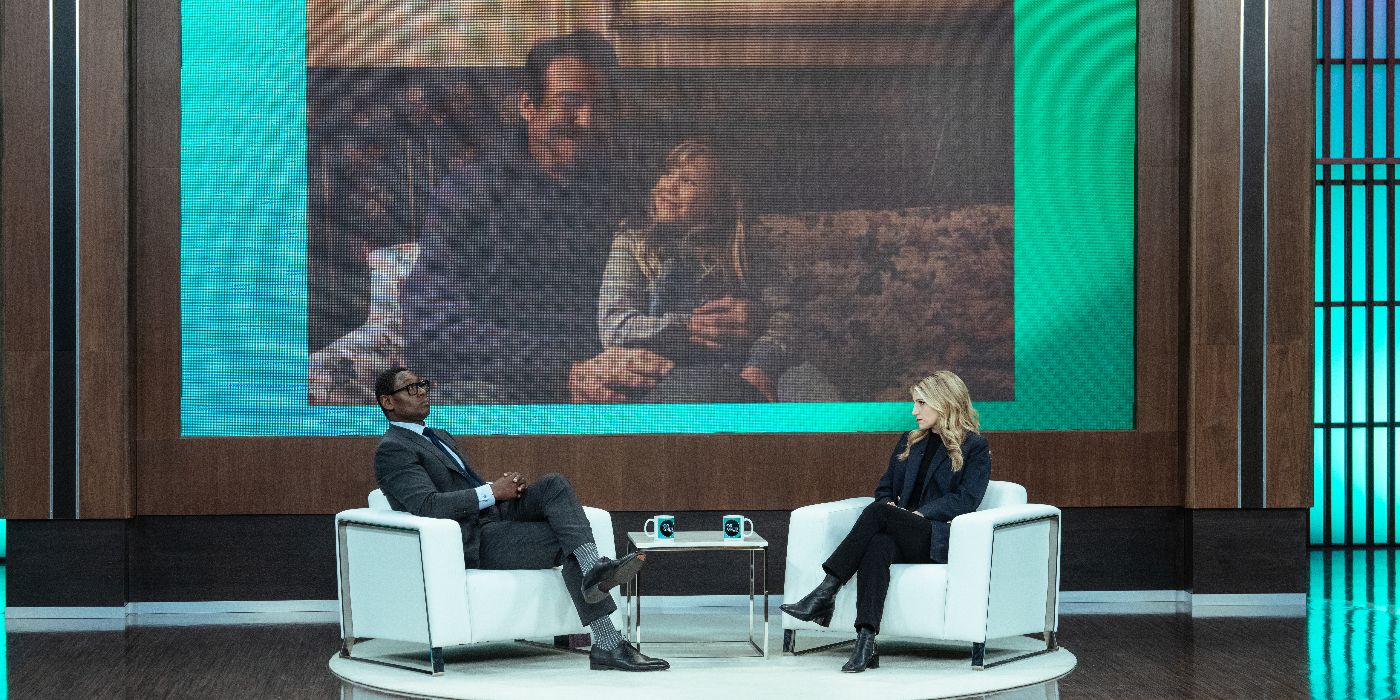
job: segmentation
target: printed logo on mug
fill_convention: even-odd
[[[754,526],[753,521],[748,518],[741,515],[724,515],[722,521],[723,539],[730,540],[737,540],[742,539],[754,531]]]
[[[655,516],[645,521],[643,529],[644,533],[657,539],[666,540],[674,539],[675,531],[675,516],[663,514]]]

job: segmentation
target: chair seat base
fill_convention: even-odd
[[[975,670],[982,670],[1053,652],[1058,649],[1055,632],[1049,631],[1045,633],[1046,648],[1032,652],[1014,655],[989,662],[986,659],[986,643],[972,643],[971,667]],[[828,650],[855,643],[856,639],[844,640],[802,650],[797,649],[796,636],[797,630],[785,629],[782,651],[785,655],[799,656]]]
[[[352,651],[356,641],[366,641],[373,638],[348,638],[343,640],[339,655],[343,658],[356,661],[409,670],[434,676],[442,675],[445,670],[445,664],[442,647],[429,647],[428,652],[428,664],[427,668],[415,664],[403,663],[385,660],[353,656]]]
[[[986,643],[972,643],[972,666],[974,670],[982,670],[1033,657],[1057,651],[1056,634],[1053,630],[1044,633],[1047,648],[1028,653],[1015,655],[990,662],[986,662]]]
[[[831,649],[852,644],[857,640],[854,638],[818,646],[809,649],[799,650],[796,647],[796,636],[797,630],[785,629],[784,634],[783,646],[782,650],[784,654],[799,656]]]

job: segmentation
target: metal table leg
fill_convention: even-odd
[[[770,605],[768,583],[768,566],[767,549],[762,550],[763,562],[763,608],[764,626],[763,649],[763,657],[768,659],[769,651],[769,612]]]
[[[755,590],[755,566],[756,550],[749,550],[750,556],[749,606],[748,623],[748,640],[755,651],[759,651],[758,645],[754,642],[753,637]]]

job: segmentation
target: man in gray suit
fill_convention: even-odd
[[[377,482],[393,508],[420,516],[456,519],[462,527],[465,567],[487,569],[543,569],[562,565],[563,577],[581,621],[592,629],[591,670],[651,671],[669,668],[668,662],[643,655],[623,638],[608,616],[617,608],[608,591],[639,571],[645,556],[635,553],[616,561],[599,556],[589,523],[570,483],[560,474],[547,474],[533,484],[520,472],[507,472],[490,483],[478,475],[449,434],[423,424],[430,411],[429,395],[430,383],[404,367],[394,367],[380,374],[374,387],[378,402],[390,424],[377,449],[374,464]]]

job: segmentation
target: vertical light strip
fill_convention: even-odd
[[[77,0],[50,0],[49,11],[50,68],[49,259],[49,402],[50,518],[77,518],[78,485],[76,429],[79,414],[77,400],[77,250],[78,171],[77,94]]]
[[[74,485],[73,490],[73,513],[75,518],[81,518],[81,424],[79,408],[81,404],[81,220],[82,213],[81,200],[82,185],[81,152],[81,0],[71,0],[73,4],[74,87],[73,92],[74,196],[73,205],[73,319],[73,418],[72,425]]]
[[[1237,374],[1236,445],[1236,508],[1242,507],[1243,461],[1243,408],[1245,397],[1243,389],[1244,377],[1244,239],[1243,235],[1244,219],[1244,167],[1246,155],[1244,150],[1245,106],[1246,4],[1249,0],[1240,0],[1238,24],[1239,28],[1238,38],[1239,54],[1238,77],[1238,126],[1237,145],[1238,161],[1237,184]]]
[[[1270,85],[1270,3],[1266,0],[1263,4],[1263,82],[1262,117],[1263,131],[1262,188],[1263,214],[1261,221],[1263,263],[1261,330],[1262,340],[1261,390],[1260,422],[1261,507],[1268,508],[1268,394],[1269,279],[1269,173],[1270,113],[1269,109]]]
[[[56,171],[54,154],[55,114],[55,56],[56,50],[53,30],[55,17],[53,0],[50,0],[48,8],[49,46],[48,103],[48,130],[49,138],[48,161],[48,184],[49,262],[50,266],[49,283],[48,328],[50,365],[48,375],[48,429],[49,490],[48,517],[54,518],[54,490],[55,476],[53,427],[54,423],[54,387],[52,359],[54,355],[54,323],[53,302],[54,292],[53,275],[55,176]]]
[[[1237,456],[1236,507],[1261,508],[1266,506],[1264,491],[1265,430],[1264,426],[1267,341],[1267,161],[1268,82],[1267,3],[1263,0],[1242,0],[1240,7],[1239,122],[1238,138],[1237,275],[1238,346],[1237,361]]]

